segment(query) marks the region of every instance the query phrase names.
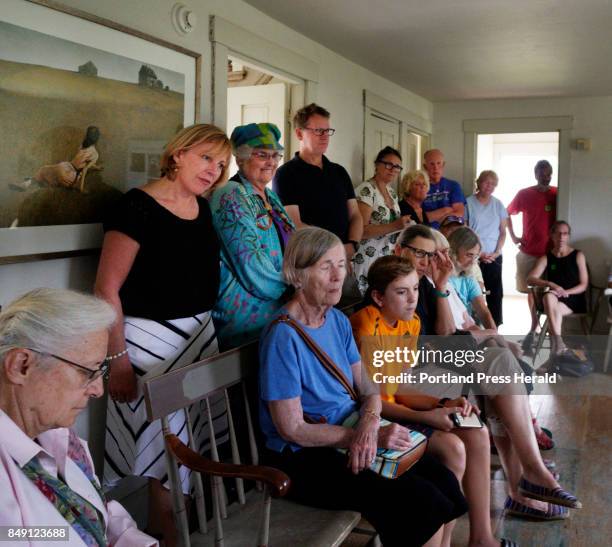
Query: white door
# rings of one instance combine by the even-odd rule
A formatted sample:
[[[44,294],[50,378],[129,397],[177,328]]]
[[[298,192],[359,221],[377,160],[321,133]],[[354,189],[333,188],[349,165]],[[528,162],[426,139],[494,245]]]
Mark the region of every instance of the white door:
[[[374,173],[374,161],[379,151],[386,146],[390,146],[394,148],[398,149],[400,142],[400,123],[377,112],[367,109],[366,112],[365,135],[364,166],[364,180],[371,178]]]

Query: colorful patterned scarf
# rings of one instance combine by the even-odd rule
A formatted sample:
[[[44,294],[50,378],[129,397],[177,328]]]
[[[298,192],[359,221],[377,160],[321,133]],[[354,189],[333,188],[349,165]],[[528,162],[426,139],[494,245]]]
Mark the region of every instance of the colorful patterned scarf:
[[[58,477],[54,477],[46,471],[38,461],[38,457],[34,457],[22,468],[27,477],[32,481],[74,529],[88,547],[106,547],[108,543],[105,533],[105,525],[102,515],[87,501],[68,487],[66,483]],[[105,503],[105,497],[97,482],[87,455],[77,435],[70,429],[67,457],[75,463],[87,477]]]

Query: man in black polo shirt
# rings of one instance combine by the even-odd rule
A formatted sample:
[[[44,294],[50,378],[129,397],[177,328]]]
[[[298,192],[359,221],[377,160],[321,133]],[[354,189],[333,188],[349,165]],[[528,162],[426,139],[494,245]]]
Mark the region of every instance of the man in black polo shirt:
[[[280,198],[286,210],[298,229],[311,225],[326,229],[337,235],[344,244],[347,255],[347,261],[351,259],[362,237],[363,225],[356,201],[352,182],[346,170],[338,164],[330,162],[324,155],[327,150],[330,138],[336,131],[329,126],[330,112],[313,103],[299,109],[293,120],[296,136],[300,143],[299,150],[292,159],[278,169],[272,186]]]

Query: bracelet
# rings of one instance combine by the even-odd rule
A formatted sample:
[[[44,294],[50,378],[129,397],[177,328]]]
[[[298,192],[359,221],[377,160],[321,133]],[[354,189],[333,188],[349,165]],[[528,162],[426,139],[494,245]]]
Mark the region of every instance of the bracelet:
[[[379,420],[380,422],[381,418],[380,414],[368,409],[366,409],[362,412],[365,414],[369,414],[373,416]]]
[[[125,355],[128,353],[128,349],[127,348],[122,351],[115,354],[109,355],[106,358],[107,361],[110,361],[116,359]]]
[[[437,408],[442,408],[446,405],[444,404],[450,400],[451,399],[447,397],[440,399],[437,404]]]

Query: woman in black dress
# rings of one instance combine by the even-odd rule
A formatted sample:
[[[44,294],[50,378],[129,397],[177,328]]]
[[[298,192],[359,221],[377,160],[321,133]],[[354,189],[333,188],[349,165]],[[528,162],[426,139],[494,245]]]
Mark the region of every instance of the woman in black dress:
[[[429,183],[427,174],[423,171],[419,170],[413,170],[406,174],[402,179],[400,186],[401,201],[399,202],[401,215],[409,215],[415,223],[420,224],[429,225],[429,221],[425,212],[422,208],[422,204],[427,196],[429,188]]]
[[[550,234],[552,249],[545,255],[539,258],[534,268],[529,274],[527,283],[548,289],[543,298],[544,310],[549,320],[549,327],[552,338],[552,355],[558,355],[568,350],[561,336],[563,317],[573,313],[584,313],[586,309],[586,302],[585,293],[589,281],[585,257],[582,252],[569,246],[569,239],[571,232],[571,226],[566,221],[555,221],[551,227]]]

